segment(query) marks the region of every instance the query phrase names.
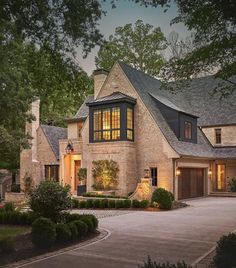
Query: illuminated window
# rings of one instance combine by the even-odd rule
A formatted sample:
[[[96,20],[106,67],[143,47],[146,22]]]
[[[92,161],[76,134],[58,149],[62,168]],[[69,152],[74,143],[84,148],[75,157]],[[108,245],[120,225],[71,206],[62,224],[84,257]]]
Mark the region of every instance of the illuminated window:
[[[129,140],[133,140],[134,136],[133,138],[133,109],[129,107],[127,109],[127,139]]]
[[[187,139],[192,139],[192,123],[185,121],[184,124],[184,137]]]
[[[59,179],[59,165],[45,165],[45,179],[57,181],[58,183]]]
[[[94,141],[99,141],[106,140],[104,141],[111,140],[119,140],[120,138],[120,107],[111,107],[113,108],[109,108],[97,110],[96,109],[93,113],[93,137]]]
[[[215,129],[215,143],[217,144],[221,144],[221,129]]]

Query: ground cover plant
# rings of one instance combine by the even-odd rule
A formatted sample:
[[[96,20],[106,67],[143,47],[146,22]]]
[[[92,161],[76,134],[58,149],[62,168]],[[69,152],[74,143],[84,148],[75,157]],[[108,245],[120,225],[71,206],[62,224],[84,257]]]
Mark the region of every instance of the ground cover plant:
[[[191,268],[191,266],[187,265],[184,261],[180,262],[175,263],[177,264],[168,263],[170,262],[160,263],[155,262],[157,261],[150,260],[152,259],[148,256],[147,262],[146,260],[143,264],[144,265],[139,266],[139,268]]]

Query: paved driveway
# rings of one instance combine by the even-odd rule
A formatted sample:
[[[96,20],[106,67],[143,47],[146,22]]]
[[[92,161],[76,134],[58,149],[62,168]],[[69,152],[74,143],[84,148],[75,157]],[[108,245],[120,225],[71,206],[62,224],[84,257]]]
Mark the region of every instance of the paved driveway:
[[[52,268],[56,267],[85,268],[116,268],[137,267],[149,255],[154,259],[158,261],[166,261],[175,262],[179,260],[184,260],[190,264],[197,260],[201,256],[212,248],[220,236],[236,229],[236,198],[205,198],[201,199],[189,201],[190,207],[177,210],[157,213],[158,212],[138,212],[116,216],[103,218],[100,221],[100,227],[107,229],[111,232],[110,236],[102,241],[85,247],[68,252],[64,254],[26,265],[26,267],[48,267]]]

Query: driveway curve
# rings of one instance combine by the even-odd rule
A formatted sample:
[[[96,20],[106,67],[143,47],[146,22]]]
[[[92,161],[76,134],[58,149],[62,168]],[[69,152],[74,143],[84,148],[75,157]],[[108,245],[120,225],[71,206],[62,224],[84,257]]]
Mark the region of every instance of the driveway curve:
[[[20,267],[30,267],[37,268],[42,267],[49,268],[79,268],[129,268],[133,267],[137,268],[149,255],[154,260],[162,262],[166,261],[175,262],[179,260],[183,260],[189,264],[193,263],[213,247],[221,236],[235,230],[236,228],[236,198],[210,197],[188,201],[189,207],[173,211],[157,212],[133,212],[110,217],[105,217],[100,219],[100,227],[109,230],[111,234],[105,239],[99,242],[74,250],[66,252],[63,254],[38,261],[33,263],[29,263]]]

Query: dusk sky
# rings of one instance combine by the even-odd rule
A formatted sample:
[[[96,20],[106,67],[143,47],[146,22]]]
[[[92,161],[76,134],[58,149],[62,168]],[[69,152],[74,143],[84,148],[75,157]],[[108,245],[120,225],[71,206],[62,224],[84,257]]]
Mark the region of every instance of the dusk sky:
[[[109,1],[102,3],[103,11],[104,9],[107,13],[105,17],[104,15],[100,21],[99,29],[106,39],[109,35],[114,34],[115,28],[118,26],[123,26],[128,23],[132,23],[133,24],[139,19],[143,20],[144,23],[148,23],[156,27],[160,26],[163,33],[167,36],[171,31],[175,31],[179,33],[183,37],[189,35],[186,28],[183,24],[177,24],[170,26],[170,22],[177,14],[176,5],[175,7],[173,3],[171,8],[165,13],[161,7],[156,8],[152,7],[145,8],[145,7],[135,3],[123,0],[116,1],[116,8],[113,10]],[[78,49],[77,59],[81,67],[90,75],[94,69],[96,69],[94,60],[96,55],[99,48],[97,46],[89,55],[85,60],[82,57],[81,49]]]

